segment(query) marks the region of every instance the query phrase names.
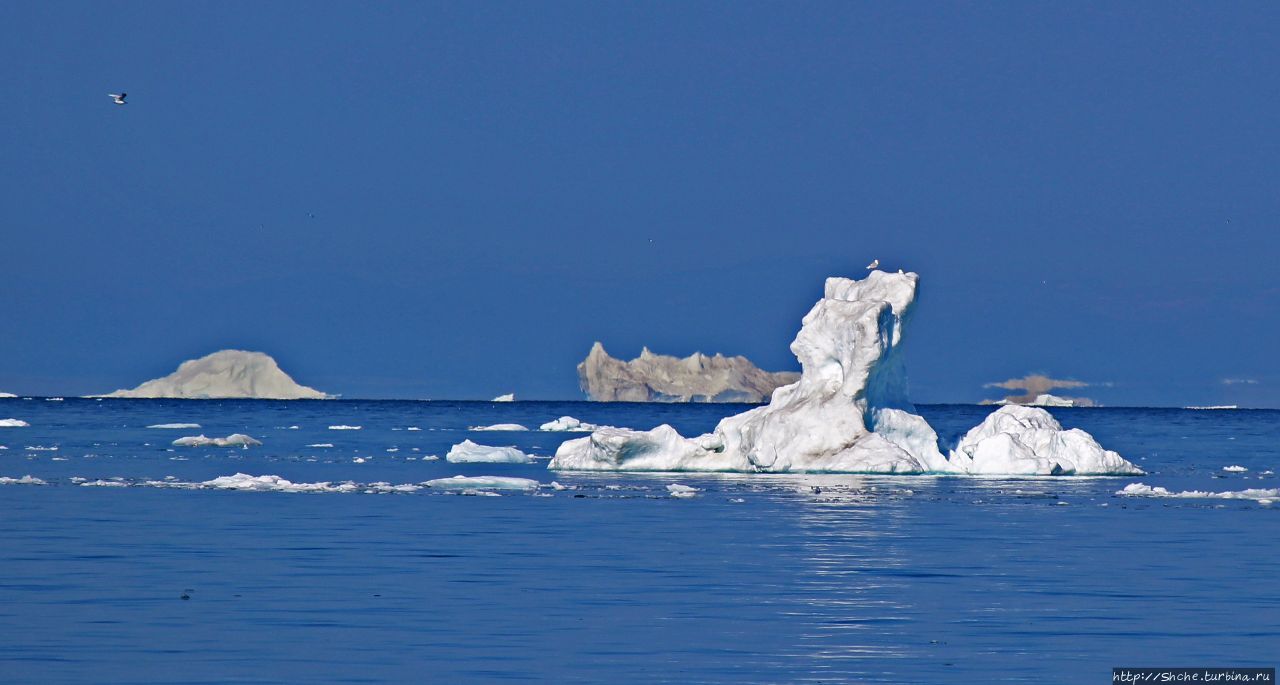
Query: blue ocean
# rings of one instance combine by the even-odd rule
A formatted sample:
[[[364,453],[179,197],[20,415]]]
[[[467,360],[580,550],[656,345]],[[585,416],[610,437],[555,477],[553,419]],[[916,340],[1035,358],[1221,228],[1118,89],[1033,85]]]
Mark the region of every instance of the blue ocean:
[[[1106,683],[1119,666],[1276,666],[1280,658],[1280,505],[1265,494],[1280,487],[1280,410],[1051,409],[1063,426],[1082,428],[1147,471],[1146,476],[1094,478],[975,478],[926,476],[552,473],[545,466],[560,442],[587,434],[538,431],[538,426],[566,414],[591,423],[646,429],[668,422],[686,436],[705,432],[742,405],[525,402],[61,400],[0,399],[0,416],[30,425],[1,428],[0,680],[7,683],[598,682],[677,683]],[[536,457],[533,464],[449,464],[444,455],[462,440],[517,448]],[[919,410],[945,440],[954,440],[991,411],[978,406],[922,406]],[[461,489],[422,484],[459,475],[533,479],[531,488]],[[174,447],[177,438],[239,433],[262,442],[251,447]],[[253,476],[253,488],[217,488],[215,478]],[[1134,482],[1161,489],[1153,497],[1116,494]],[[530,431],[472,431],[471,427],[520,423]]]

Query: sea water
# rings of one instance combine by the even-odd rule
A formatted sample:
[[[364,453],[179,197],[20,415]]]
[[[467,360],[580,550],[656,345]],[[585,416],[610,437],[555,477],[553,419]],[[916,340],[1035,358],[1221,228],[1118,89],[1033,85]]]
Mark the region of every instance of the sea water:
[[[591,423],[646,429],[668,422],[686,436],[704,432],[743,406],[520,402],[46,400],[0,399],[0,414],[31,425],[0,429],[0,485],[0,681],[41,683],[120,682],[679,682],[1104,683],[1115,666],[1276,666],[1280,658],[1280,500],[1128,497],[1115,494],[1131,482],[1188,492],[1280,489],[1280,411],[1052,408],[1065,427],[1081,427],[1149,472],[1146,476],[1113,478],[979,478],[912,476],[565,473],[545,469],[559,442],[586,434],[537,432],[538,425],[566,414]],[[296,484],[329,483],[333,493],[226,490],[197,485],[234,474],[275,475]],[[533,479],[540,487],[469,496],[420,484],[458,475]],[[533,454],[533,464],[452,464],[443,457],[463,439]],[[923,406],[921,412],[948,442],[982,420],[989,407]],[[179,437],[238,433],[263,442],[251,447],[173,447]],[[469,431],[501,422],[528,425],[528,432]],[[199,428],[147,428],[172,423],[199,424]]]

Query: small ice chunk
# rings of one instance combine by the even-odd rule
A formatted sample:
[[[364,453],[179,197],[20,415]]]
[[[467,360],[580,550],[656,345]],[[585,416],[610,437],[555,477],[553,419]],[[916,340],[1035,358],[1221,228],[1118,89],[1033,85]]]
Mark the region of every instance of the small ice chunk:
[[[671,497],[680,498],[689,498],[696,497],[699,489],[681,484],[670,484],[666,486]]]
[[[247,435],[236,433],[223,438],[210,438],[203,435],[182,437],[172,442],[173,446],[193,446],[197,447],[206,446],[226,447],[235,446],[246,447],[256,445],[262,445],[262,442]]]
[[[521,424],[509,423],[502,423],[485,426],[472,426],[467,429],[471,431],[504,431],[509,432],[528,431],[529,429]]]
[[[331,448],[335,446],[331,443],[317,443],[313,444],[309,444],[305,447],[314,448]]]
[[[419,431],[423,430],[419,427],[415,426],[410,426],[405,429],[405,430],[410,431]]]
[[[1247,468],[1239,465],[1230,465],[1222,468],[1223,471],[1227,472],[1236,473],[1241,473],[1249,471]]]
[[[445,457],[449,463],[504,463],[527,464],[532,462],[529,456],[514,447],[497,447],[480,445],[469,440],[464,441],[453,446]]]
[[[47,485],[46,481],[29,475],[18,478],[6,477],[0,477],[0,485]]]
[[[426,486],[437,489],[458,490],[475,490],[498,489],[531,490],[539,487],[538,481],[530,479],[509,477],[486,476],[468,477],[459,475],[454,477],[435,479],[424,482]]]
[[[515,401],[515,397],[514,393],[507,393],[493,398],[492,402],[511,402]]]
[[[23,420],[11,418],[0,419],[0,427],[29,427],[30,424]]]
[[[330,430],[361,430],[363,426],[341,425],[331,425],[327,428]]]
[[[601,427],[599,426],[583,422],[578,419],[571,416],[564,416],[546,423],[541,424],[539,431],[562,432],[591,432]]]
[[[1280,498],[1280,488],[1274,489],[1248,489],[1237,491],[1214,492],[1208,491],[1191,491],[1173,492],[1163,487],[1157,486],[1149,486],[1143,483],[1130,483],[1114,494],[1122,496],[1153,497],[1157,498],[1218,499],[1244,499],[1259,500]]]
[[[355,483],[350,481],[335,483],[326,482],[306,483],[295,483],[275,475],[252,476],[244,473],[237,473],[231,476],[223,476],[199,483],[202,487],[248,491],[272,491],[296,493],[340,493],[355,492],[361,488]]]
[[[202,427],[199,423],[163,423],[159,424],[148,425],[147,428],[152,429],[198,429]]]
[[[59,447],[57,446],[39,446],[41,445],[30,446],[30,445],[25,447],[26,450],[31,451],[58,451]]]

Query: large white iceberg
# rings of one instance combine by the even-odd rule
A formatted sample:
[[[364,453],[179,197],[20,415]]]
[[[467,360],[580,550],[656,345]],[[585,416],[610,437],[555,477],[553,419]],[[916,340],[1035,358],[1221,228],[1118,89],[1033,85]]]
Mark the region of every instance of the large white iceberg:
[[[280,369],[275,360],[264,353],[238,350],[222,350],[198,359],[183,362],[173,374],[146,382],[132,390],[118,390],[102,397],[127,398],[176,398],[199,399],[228,398],[284,399],[326,399],[328,395],[315,389],[297,384],[290,376]]]
[[[515,447],[497,447],[481,445],[465,439],[463,442],[452,446],[446,456],[446,460],[451,463],[505,463],[526,464],[532,461],[530,457]]]
[[[548,468],[565,470],[916,473],[1039,475],[1142,473],[1137,467],[1101,447],[1083,430],[1064,431],[1043,408],[1002,407],[962,440],[949,459],[940,450],[936,433],[908,402],[901,333],[915,299],[918,275],[873,271],[864,279],[828,278],[823,296],[805,317],[791,348],[803,367],[799,382],[776,389],[769,404],[722,420],[712,433],[689,439],[664,424],[648,432],[606,428],[561,445]]]

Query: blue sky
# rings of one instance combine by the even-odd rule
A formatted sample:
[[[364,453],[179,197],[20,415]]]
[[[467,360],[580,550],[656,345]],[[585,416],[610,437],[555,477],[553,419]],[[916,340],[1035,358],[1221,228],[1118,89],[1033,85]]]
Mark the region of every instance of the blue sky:
[[[525,398],[577,398],[576,364],[598,338],[618,357],[640,351],[742,353],[768,369],[795,368],[787,347],[827,275],[857,275],[870,259],[922,273],[922,295],[909,335],[908,365],[917,402],[971,401],[998,395],[981,385],[1034,371],[1108,385],[1078,391],[1108,404],[1280,406],[1278,255],[1280,76],[1280,10],[1268,3],[377,3],[9,3],[0,5],[1,140],[0,213],[0,391],[45,394],[100,393],[168,373],[181,361],[229,346],[267,351],[301,382],[350,397],[485,398],[510,390]],[[115,107],[105,94],[127,90],[129,106]]]

